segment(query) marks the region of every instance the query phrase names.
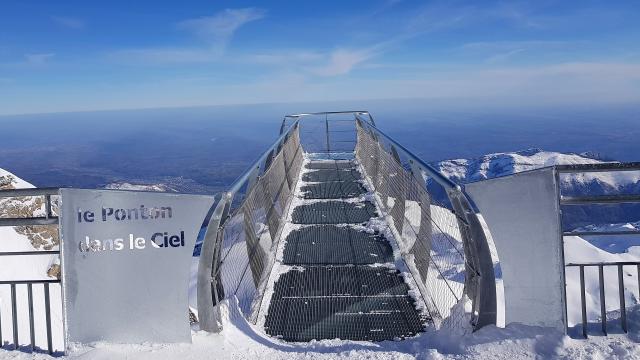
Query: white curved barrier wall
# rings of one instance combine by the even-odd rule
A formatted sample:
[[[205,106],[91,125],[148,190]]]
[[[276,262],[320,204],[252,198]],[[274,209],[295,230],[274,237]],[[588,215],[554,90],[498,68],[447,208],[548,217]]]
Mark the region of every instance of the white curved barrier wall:
[[[488,225],[496,246],[502,271],[505,301],[505,324],[516,322],[529,325],[552,327],[565,332],[564,268],[561,242],[558,197],[553,168],[545,168],[504,177],[487,180],[466,185],[465,189],[477,206]]]

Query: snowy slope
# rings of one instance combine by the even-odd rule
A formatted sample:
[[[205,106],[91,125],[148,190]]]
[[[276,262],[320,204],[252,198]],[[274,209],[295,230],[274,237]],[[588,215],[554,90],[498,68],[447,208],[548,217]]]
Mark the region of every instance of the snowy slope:
[[[462,183],[472,182],[497,177],[509,175],[515,173],[554,165],[583,164],[600,163],[601,161],[593,159],[576,154],[566,154],[555,152],[544,151],[539,149],[531,149],[517,152],[497,153],[485,155],[474,159],[458,159],[441,161],[435,164],[437,169],[441,171],[444,175],[457,182]]]
[[[457,159],[438,162],[433,165],[446,176],[459,183],[473,182],[554,165],[589,164],[603,163],[603,161],[576,154],[545,151],[540,149],[529,149],[525,151],[489,154],[473,159]],[[597,190],[604,193],[615,191],[628,186],[637,184],[640,180],[640,172],[630,172],[578,174],[563,176],[561,180],[564,189],[588,190],[592,192]]]
[[[176,190],[169,186],[165,184],[134,184],[127,182],[116,182],[108,184],[104,187],[105,189],[120,190],[148,191],[161,192],[175,192]]]
[[[585,155],[545,151],[538,149],[530,149],[525,151],[489,154],[473,159],[461,159],[447,160],[431,164],[437,169],[454,181],[461,184],[483,180],[554,165],[587,164],[602,163],[603,161],[591,158]],[[640,171],[628,171],[624,172],[616,172],[561,174],[560,178],[562,195],[599,195],[619,193],[640,193]],[[592,224],[604,224],[636,221],[640,220],[640,206],[632,204],[626,204],[614,207],[578,206],[567,207],[564,212],[564,226],[567,230]],[[446,194],[429,182],[428,185],[437,201],[446,202]]]

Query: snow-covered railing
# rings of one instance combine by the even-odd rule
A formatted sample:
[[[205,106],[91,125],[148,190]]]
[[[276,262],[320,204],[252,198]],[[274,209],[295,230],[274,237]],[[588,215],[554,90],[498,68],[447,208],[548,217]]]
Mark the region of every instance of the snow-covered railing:
[[[37,346],[36,335],[41,337],[36,328],[36,314],[34,304],[34,285],[37,290],[42,285],[43,311],[38,311],[39,316],[44,315],[44,320],[37,320],[40,324],[44,321],[47,352],[52,355],[54,351],[52,335],[51,300],[50,285],[62,283],[59,279],[14,279],[8,280],[0,279],[0,286],[10,286],[9,302],[0,295],[0,348],[5,348],[5,341],[3,337],[3,321],[8,321],[2,317],[3,312],[11,314],[11,341],[7,345],[12,345],[14,350],[21,349],[19,320],[24,313],[28,313],[29,345],[27,349],[33,352],[41,349]],[[0,217],[0,226],[5,227],[30,226],[41,226],[46,225],[58,227],[59,219],[52,207],[52,196],[57,196],[59,189],[55,188],[40,188],[38,189],[20,189],[0,190],[0,198],[23,198],[44,197],[44,215],[37,217],[28,216],[22,217]],[[27,256],[60,255],[60,250],[34,250],[30,251],[20,251],[0,252],[0,261],[7,257]],[[26,300],[22,294],[21,287],[26,287]],[[10,309],[3,309],[3,305],[8,305]],[[58,302],[58,306],[63,305]]]
[[[620,317],[620,325],[624,333],[628,331],[625,294],[631,291],[625,287],[624,278],[631,276],[634,271],[637,277],[638,299],[640,299],[640,262],[634,261],[572,262],[567,265],[565,260],[565,268],[578,268],[580,287],[580,307],[582,334],[586,339],[588,333],[587,294],[585,283],[585,268],[598,268],[598,295],[601,329],[603,333],[607,335],[607,296],[605,291],[608,276],[605,276],[605,269],[612,268],[617,268],[617,288]],[[574,195],[568,196],[562,194],[562,189],[556,189],[560,196],[558,200],[560,207],[602,205],[608,206],[635,203],[640,203],[640,194],[621,193],[601,195]],[[605,172],[613,174],[617,172],[640,171],[640,163],[601,163],[593,164],[558,165],[554,167],[557,185],[561,184],[560,176],[564,174],[581,174]],[[563,230],[560,235],[564,242],[564,237],[575,236],[623,236],[627,235],[640,236],[640,230],[636,229],[612,230],[574,230],[569,231]],[[566,260],[566,250],[563,244],[563,256]],[[566,306],[576,302],[565,300]],[[629,267],[634,269],[629,274],[625,272]],[[565,299],[567,298],[567,287],[565,286]],[[559,216],[562,225],[562,211]]]
[[[402,255],[418,284],[421,294],[429,307],[432,318],[444,320],[457,326],[463,326],[461,312],[452,309],[467,296],[472,302],[471,324],[476,329],[496,322],[496,293],[492,258],[484,231],[476,214],[461,188],[380,130],[371,122],[355,113],[357,132],[356,158],[364,168],[366,177],[373,183],[378,203],[387,211],[391,226],[395,231]],[[432,194],[433,189],[427,188],[427,181],[434,187],[439,187],[438,191],[446,194],[449,204],[440,203]]]
[[[303,150],[307,153],[324,153],[326,158],[356,158],[375,189],[380,207],[386,211],[404,259],[419,284],[419,294],[425,301],[432,319],[439,322],[446,321],[462,327],[464,310],[454,310],[468,297],[472,302],[471,323],[475,329],[496,322],[496,298],[492,259],[482,226],[461,188],[376,128],[373,118],[366,110],[288,115],[283,119],[280,137],[222,198],[211,218],[202,249],[198,280],[198,306],[200,325],[203,330],[219,331],[217,305],[223,299],[237,299],[241,312],[252,323],[256,322],[269,270],[274,260],[279,236],[300,170]],[[424,175],[434,181],[446,198],[446,205],[435,200],[426,185]],[[372,163],[366,155],[367,150],[376,152]]]
[[[201,251],[198,275],[198,312],[201,329],[209,331],[219,331],[217,304],[224,299],[237,300],[242,314],[250,321],[255,323],[268,273],[274,261],[273,252],[284,223],[284,215],[291,200],[300,171],[303,157],[297,120],[288,127],[274,143],[233,185],[230,190],[222,194],[209,223]]]

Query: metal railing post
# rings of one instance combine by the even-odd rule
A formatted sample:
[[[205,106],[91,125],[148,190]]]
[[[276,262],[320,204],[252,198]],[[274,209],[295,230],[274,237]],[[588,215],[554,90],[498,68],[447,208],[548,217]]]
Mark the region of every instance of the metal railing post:
[[[604,277],[603,270],[604,266],[602,264],[598,266],[599,276],[599,288],[600,300],[601,320],[601,324],[602,330],[605,335],[607,334],[607,330],[606,307],[605,291],[604,284]]]
[[[2,311],[0,311],[0,349],[2,349],[4,345],[3,339],[2,328]]]
[[[466,235],[462,232],[465,255],[471,261],[473,268],[467,267],[467,275],[473,278],[472,288],[470,293],[473,303],[475,312],[474,327],[475,331],[487,325],[491,325],[496,323],[497,313],[497,304],[495,278],[494,267],[487,239],[481,224],[464,193],[456,189],[448,191],[450,200],[458,216],[465,220],[466,224],[461,222],[459,226],[468,228],[470,234]]]
[[[33,352],[35,349],[35,335],[34,316],[33,295],[32,284],[28,282],[27,286],[28,298],[28,311],[29,317],[30,337],[31,351]]]
[[[581,301],[581,305],[582,327],[582,332],[584,337],[587,338],[587,324],[586,301],[585,287],[584,272],[584,266],[581,265],[579,268],[580,281]]]
[[[45,313],[46,330],[47,338],[47,345],[49,355],[53,354],[52,334],[51,315],[50,294],[50,290],[49,283],[45,283],[44,286]]]
[[[16,291],[16,284],[10,284],[11,294],[11,301],[12,317],[13,337],[14,349],[19,349],[18,322]]]
[[[628,331],[626,313],[625,295],[624,290],[624,282],[623,265],[618,263],[618,276],[619,298],[620,303],[621,321],[621,325],[624,332],[627,333]]]
[[[331,152],[330,147],[329,128],[329,124],[327,115],[325,115],[325,125],[326,139],[326,143],[327,153],[329,153]]]
[[[637,264],[636,267],[637,271],[638,285],[638,294],[639,292],[638,296],[639,296],[638,298],[640,299],[640,264]]]
[[[214,308],[218,304],[219,300],[217,297],[217,283],[213,276],[216,265],[213,264],[218,260],[216,254],[219,240],[218,236],[223,215],[226,206],[229,199],[229,193],[223,193],[217,203],[213,214],[209,222],[202,245],[201,250],[198,268],[197,293],[197,304],[200,329],[211,332],[219,332],[221,328],[218,317]]]

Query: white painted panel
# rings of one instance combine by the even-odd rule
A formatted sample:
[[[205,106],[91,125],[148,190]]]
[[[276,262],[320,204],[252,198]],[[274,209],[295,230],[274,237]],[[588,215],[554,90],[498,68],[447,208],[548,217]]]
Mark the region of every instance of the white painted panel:
[[[68,343],[89,343],[99,341],[122,343],[161,342],[191,342],[191,335],[188,315],[188,293],[192,256],[197,236],[206,215],[214,202],[213,196],[127,191],[62,189],[62,259],[65,317]]]
[[[531,325],[553,327],[564,332],[563,266],[557,194],[553,169],[547,168],[479,182],[466,185],[465,189],[478,207],[490,230],[496,246],[503,276],[505,303],[505,324],[514,322]]]

